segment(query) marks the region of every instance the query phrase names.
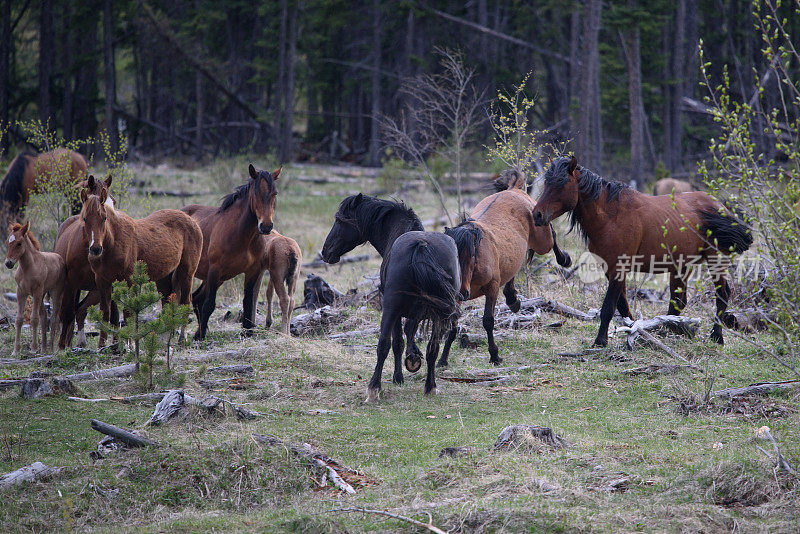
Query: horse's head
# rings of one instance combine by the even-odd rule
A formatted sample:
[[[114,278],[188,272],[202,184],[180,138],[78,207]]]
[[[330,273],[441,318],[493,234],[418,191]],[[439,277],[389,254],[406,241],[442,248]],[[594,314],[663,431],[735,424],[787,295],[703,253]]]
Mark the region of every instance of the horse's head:
[[[28,238],[30,238],[31,245],[38,249],[40,248],[38,242],[29,231],[29,221],[24,226],[16,222],[8,228],[7,251],[5,262],[6,267],[10,269],[14,268],[16,264],[28,248]]]
[[[471,280],[478,261],[480,244],[483,236],[481,228],[476,225],[468,219],[454,228],[446,228],[444,233],[452,238],[455,242],[458,253],[458,257],[461,276],[460,285],[460,294],[463,300],[467,300],[470,298]]]
[[[554,160],[544,175],[544,190],[539,200],[533,209],[533,215],[534,223],[538,226],[544,226],[548,224],[554,219],[574,209],[578,203],[580,171],[578,167],[576,157],[571,158],[561,157]]]
[[[81,219],[83,223],[83,235],[85,240],[89,243],[88,252],[90,258],[98,258],[102,255],[107,232],[107,212],[108,208],[105,204],[108,197],[106,191],[102,190],[99,195],[86,195],[82,194],[83,205],[81,213]]]
[[[342,201],[336,214],[334,223],[324,243],[321,254],[323,260],[327,263],[333,264],[338,262],[342,255],[352,250],[357,246],[366,242],[366,238],[362,234],[358,220],[356,210],[363,200],[363,195],[361,193],[346,198]]]
[[[75,187],[79,190],[79,196],[82,203],[85,203],[86,198],[91,195],[100,196],[104,191],[106,195],[105,205],[111,208],[115,208],[115,201],[110,192],[110,188],[113,180],[113,177],[110,173],[105,180],[96,179],[92,174],[85,180],[77,183]]]
[[[256,170],[251,163],[248,170],[252,182],[249,189],[249,196],[248,200],[251,211],[255,214],[258,221],[258,230],[260,234],[269,234],[273,228],[273,218],[276,206],[277,189],[275,184],[281,172],[281,167],[272,173],[264,170]]]

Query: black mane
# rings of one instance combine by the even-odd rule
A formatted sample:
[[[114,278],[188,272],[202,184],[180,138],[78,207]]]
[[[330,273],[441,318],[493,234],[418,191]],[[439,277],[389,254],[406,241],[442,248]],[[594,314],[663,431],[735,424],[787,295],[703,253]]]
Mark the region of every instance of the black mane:
[[[22,192],[24,184],[24,177],[28,164],[28,159],[36,156],[28,152],[21,152],[14,160],[9,168],[5,177],[0,185],[0,199],[10,204],[13,209],[17,209],[22,196]]]
[[[480,243],[483,237],[483,233],[480,227],[475,224],[473,219],[469,218],[464,218],[455,228],[445,228],[445,235],[452,237],[456,244],[460,261],[462,262],[471,257],[477,260]]]
[[[606,202],[618,201],[623,193],[631,189],[629,185],[617,181],[604,179],[592,171],[579,165],[576,170],[580,173],[578,184],[579,191],[582,196],[581,201],[589,203],[597,201],[603,192],[607,191]],[[564,187],[568,181],[568,171],[570,158],[560,157],[554,160],[544,175],[545,186],[559,189]],[[578,230],[585,242],[587,237],[582,227],[578,211],[573,209],[570,214],[570,231],[577,226]]]
[[[256,182],[263,179],[267,182],[268,186],[267,194],[271,194],[275,189],[275,185],[271,172],[264,170],[259,170],[257,178],[248,180],[245,184],[237,187],[234,191],[223,198],[219,207],[218,212],[221,213],[230,209],[239,199],[247,199],[251,188],[255,186]]]
[[[381,199],[365,195],[352,195],[341,202],[337,214],[357,224],[358,228],[365,229],[373,227],[379,227],[384,224],[387,217],[393,215],[399,215],[410,224],[408,230],[425,231],[421,221],[412,208],[408,207],[401,201]]]

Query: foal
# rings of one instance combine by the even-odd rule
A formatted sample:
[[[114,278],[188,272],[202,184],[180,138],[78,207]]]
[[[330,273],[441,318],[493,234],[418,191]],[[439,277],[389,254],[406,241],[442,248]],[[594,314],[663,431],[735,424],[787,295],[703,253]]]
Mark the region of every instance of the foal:
[[[59,310],[61,301],[61,292],[66,273],[64,261],[58,254],[50,252],[42,252],[38,241],[29,230],[29,222],[22,226],[16,223],[9,228],[8,249],[5,264],[11,270],[19,261],[19,268],[15,274],[15,280],[17,284],[17,309],[14,349],[12,356],[18,354],[20,347],[20,334],[24,318],[24,311],[28,295],[32,296],[33,306],[30,320],[32,333],[31,349],[34,353],[38,350],[37,329],[41,321],[42,349],[47,351],[47,313],[43,303],[44,294],[49,293],[52,309],[50,351],[52,351],[58,325]]]
[[[267,307],[265,325],[268,329],[272,324],[272,308],[273,292],[277,293],[281,310],[281,331],[285,334],[289,335],[290,320],[295,303],[294,297],[300,272],[299,266],[302,261],[302,254],[300,248],[294,239],[284,236],[273,230],[266,238],[266,249],[264,259],[266,268],[269,272],[270,278],[266,293]]]

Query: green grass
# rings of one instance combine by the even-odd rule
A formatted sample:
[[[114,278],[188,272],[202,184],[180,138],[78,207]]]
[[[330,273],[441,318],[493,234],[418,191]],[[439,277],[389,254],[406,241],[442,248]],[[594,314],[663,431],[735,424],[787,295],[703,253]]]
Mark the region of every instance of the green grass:
[[[14,389],[0,394],[0,473],[38,461],[66,468],[57,477],[3,492],[0,496],[0,531],[166,531],[417,532],[410,524],[377,516],[333,511],[353,507],[383,509],[426,522],[430,512],[434,526],[457,532],[561,532],[796,531],[799,527],[795,483],[777,476],[753,439],[756,428],[768,424],[790,464],[800,466],[799,403],[797,393],[752,400],[787,408],[784,416],[763,417],[758,410],[724,415],[712,409],[680,415],[674,397],[702,397],[711,376],[714,389],[793,377],[782,367],[748,343],[728,333],[722,349],[707,340],[713,302],[707,295],[691,292],[687,315],[702,317],[701,334],[692,340],[669,337],[664,341],[702,369],[671,376],[628,376],[622,370],[668,359],[665,354],[643,347],[629,352],[616,335],[607,350],[580,358],[559,356],[560,352],[582,350],[593,340],[598,323],[567,320],[561,329],[536,328],[518,331],[499,344],[506,366],[532,365],[505,385],[486,387],[438,380],[439,396],[422,396],[424,371],[407,376],[404,386],[391,384],[391,358],[385,367],[382,399],[375,405],[364,405],[366,383],[375,364],[375,336],[340,344],[321,337],[291,338],[261,328],[254,338],[240,339],[237,324],[219,321],[228,309],[240,307],[241,280],[224,286],[206,344],[180,352],[176,358],[178,372],[185,372],[185,389],[196,397],[206,393],[196,380],[220,378],[205,371],[214,364],[251,363],[256,376],[244,380],[245,389],[220,388],[212,393],[264,413],[266,417],[246,422],[192,413],[187,419],[156,428],[143,427],[153,406],[73,402],[60,398],[21,400]],[[275,228],[299,241],[307,262],[321,246],[341,197],[375,183],[322,185],[290,180],[295,169],[285,168]],[[350,496],[316,486],[320,476],[282,449],[261,447],[251,434],[271,434],[286,441],[311,444],[346,466],[359,470],[378,482]],[[571,443],[568,449],[493,453],[490,448],[504,426],[517,423],[549,426]],[[549,267],[528,280],[521,274],[517,284],[528,295],[545,295],[580,309],[600,306],[600,290],[561,280]],[[100,437],[88,424],[94,418],[141,431],[166,446],[158,449],[125,451],[98,461],[90,458]],[[187,202],[215,203],[222,194],[210,182],[226,168],[224,161],[210,168],[177,170],[166,167],[139,170],[158,188],[192,188],[213,193]],[[355,286],[380,265],[377,258],[364,263],[320,269],[319,274],[343,291]],[[123,357],[61,354],[51,371],[61,374],[122,363]],[[80,383],[86,397],[125,396],[141,391],[135,380]],[[450,359],[453,373],[489,367],[485,346],[474,350],[455,347]],[[252,355],[232,361],[192,363],[188,357],[203,351],[252,346]],[[355,306],[338,330],[352,330],[376,323],[380,314],[368,307]],[[425,190],[404,197],[424,218],[438,215],[436,205]],[[441,448],[472,445],[477,452],[462,458],[438,458]],[[560,237],[575,259],[583,246],[559,225]],[[665,305],[635,303],[645,317],[664,312]],[[13,339],[7,330],[0,335],[0,357],[8,356]],[[0,376],[26,376],[32,369],[0,366]],[[628,478],[627,490],[613,493],[603,488],[618,478]],[[181,202],[173,198],[151,199],[152,207],[177,207]],[[14,287],[7,270],[0,278],[4,291]],[[482,308],[482,302],[471,302],[465,309]],[[771,343],[769,335],[758,334],[760,342]],[[547,314],[544,325],[558,318]],[[473,332],[483,331],[473,320]],[[312,414],[320,409],[338,412]]]

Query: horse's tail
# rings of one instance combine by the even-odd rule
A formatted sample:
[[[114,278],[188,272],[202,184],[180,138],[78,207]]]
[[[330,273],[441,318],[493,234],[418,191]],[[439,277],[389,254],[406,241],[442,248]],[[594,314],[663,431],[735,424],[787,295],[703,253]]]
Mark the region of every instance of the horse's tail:
[[[413,245],[410,264],[412,272],[412,278],[420,293],[414,296],[426,300],[426,306],[442,318],[448,318],[454,314],[458,307],[458,293],[454,285],[451,275],[440,266],[429,244],[423,241],[419,241]]]
[[[741,254],[752,245],[753,239],[750,227],[732,214],[723,213],[717,210],[702,210],[701,215],[702,224],[700,228],[701,236],[712,244],[722,252],[735,252]]]
[[[519,171],[515,169],[507,169],[501,173],[499,177],[493,181],[493,185],[496,192],[499,192],[511,189],[519,189],[524,191],[527,184],[525,176]]]
[[[288,285],[295,276],[298,265],[298,259],[296,254],[294,250],[290,250],[288,256],[289,263],[288,268],[284,277],[284,282]]]

